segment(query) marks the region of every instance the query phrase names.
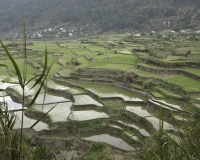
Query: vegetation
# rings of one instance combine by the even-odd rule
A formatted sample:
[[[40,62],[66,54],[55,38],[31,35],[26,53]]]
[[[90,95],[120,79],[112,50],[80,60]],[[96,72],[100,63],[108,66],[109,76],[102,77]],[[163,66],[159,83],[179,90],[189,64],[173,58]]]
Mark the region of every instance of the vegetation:
[[[198,133],[200,129],[200,127],[199,118],[194,121],[189,121],[188,120],[187,125],[175,124],[174,125],[176,128],[177,132],[175,135],[167,133],[163,130],[163,120],[164,116],[162,114],[162,110],[161,112],[160,123],[160,127],[159,132],[155,133],[145,144],[144,149],[141,153],[140,155],[140,159],[154,159],[169,160],[186,159],[190,160],[199,159],[200,155],[199,154],[200,145],[199,144],[199,138],[200,138]]]
[[[103,31],[109,31],[125,29],[129,30],[130,29],[145,29],[152,30],[171,27],[178,30],[186,28],[193,28],[198,25],[199,16],[198,9],[200,5],[199,0],[184,0],[184,4],[182,1],[173,0],[169,1],[165,0],[155,0],[151,1],[145,0],[141,1],[137,0],[127,0],[125,1],[121,0],[99,1],[101,0],[95,1],[87,0],[83,2],[82,0],[71,0],[65,1],[59,0],[55,1],[51,0],[45,0],[41,1],[37,0],[33,1],[29,0],[11,0],[9,1],[1,0],[0,14],[5,16],[0,17],[0,23],[3,24],[0,29],[4,32],[8,31],[17,27],[21,27],[21,21],[15,17],[20,17],[22,14],[22,10],[25,14],[25,17],[30,28],[34,30],[32,27],[44,28],[45,26],[49,25],[50,28],[52,25],[67,24],[73,26],[79,26],[88,33],[95,28],[94,32],[100,33]],[[182,7],[188,8],[183,11],[181,8]],[[161,26],[160,24],[165,24]],[[54,13],[53,15],[50,13]]]
[[[56,120],[51,122],[49,131],[43,131],[34,135],[46,138],[50,141],[59,139],[64,141],[65,145],[79,151],[80,158],[86,155],[84,159],[110,159],[117,153],[121,154],[124,159],[126,154],[119,149],[110,147],[106,144],[102,143],[91,143],[90,151],[84,144],[89,144],[89,142],[81,140],[83,134],[98,134],[102,131],[115,135],[125,141],[132,147],[142,152],[139,158],[144,159],[186,159],[199,158],[199,136],[197,135],[199,130],[199,113],[198,108],[200,91],[199,90],[199,52],[200,48],[197,41],[188,39],[188,35],[179,33],[181,35],[176,36],[178,33],[165,33],[168,38],[163,38],[157,35],[161,32],[149,34],[143,33],[139,38],[130,34],[122,35],[117,34],[108,36],[106,35],[78,39],[58,40],[51,40],[47,41],[47,45],[50,49],[49,53],[45,48],[45,54],[42,54],[43,46],[41,41],[31,41],[24,44],[32,44],[27,46],[17,42],[7,41],[5,44],[1,42],[2,46],[0,49],[1,68],[0,83],[6,86],[8,81],[13,86],[17,79],[22,89],[22,95],[19,90],[11,86],[1,90],[2,92],[1,97],[8,95],[15,102],[21,103],[25,107],[30,107],[25,112],[30,118],[37,118],[33,115],[38,113],[35,106],[42,106],[36,100],[37,96],[48,98],[44,100],[46,109],[53,106],[58,108],[50,110],[45,114],[54,115]],[[40,150],[44,152],[46,157],[53,156],[51,151],[47,149],[49,144],[41,143],[47,147],[36,148],[33,153],[32,146],[29,146],[23,139],[23,123],[19,132],[13,129],[15,118],[9,113],[1,111],[2,134],[1,139],[3,145],[8,144],[7,148],[2,146],[2,154],[9,158],[14,155],[23,158],[24,154],[28,152],[37,159],[42,156]],[[91,109],[94,114],[94,119],[84,120],[86,114],[90,113]],[[128,154],[130,159],[139,155],[132,149]],[[26,91],[25,87],[39,89],[30,94]],[[165,112],[158,117],[160,105],[164,108]],[[96,113],[104,113],[108,117],[95,117]],[[43,86],[47,93],[46,96],[39,94]],[[75,114],[79,115],[80,120],[72,120]],[[55,58],[55,63],[52,68],[47,62],[52,63]],[[5,135],[11,136],[5,140]],[[159,119],[161,119],[159,131]],[[10,148],[16,148],[16,150],[10,150]],[[12,95],[9,91],[14,90]],[[60,102],[58,97],[63,98]],[[24,60],[24,50],[25,52],[25,63]],[[198,39],[198,34],[194,33]],[[47,84],[43,85],[47,79]],[[32,109],[30,105],[35,105]],[[174,128],[169,128],[170,124]],[[8,71],[7,67],[12,69]]]
[[[98,142],[96,143],[92,143],[92,147],[91,145],[89,153],[85,156],[84,160],[112,160],[111,149],[109,146],[104,143]]]
[[[16,118],[14,114],[9,111],[7,106],[7,102],[0,103],[0,142],[1,146],[0,157],[3,159],[25,159],[26,156],[31,157],[32,155],[27,154],[26,143],[24,143],[23,137],[24,117],[24,113],[25,105],[29,107],[31,107],[35,101],[41,90],[51,67],[47,70],[47,49],[45,52],[45,61],[44,68],[41,74],[37,75],[27,81],[27,72],[28,74],[27,65],[27,54],[26,43],[25,22],[24,24],[24,49],[23,47],[24,55],[24,63],[22,68],[19,68],[19,67],[11,54],[3,43],[4,42],[0,41],[2,47],[8,57],[9,60],[13,66],[14,70],[15,71],[12,71],[17,78],[18,79],[18,83],[20,86],[22,90],[22,95],[21,99],[22,103],[22,109],[21,107],[22,112],[21,119],[22,119],[21,124],[20,131],[14,131],[14,127],[16,120]],[[33,98],[30,102],[29,104],[26,104],[26,93],[25,88],[30,82],[34,81],[35,79],[35,81],[30,90],[40,83],[42,84],[40,86]],[[29,128],[31,128],[35,126],[48,112],[44,115]],[[0,64],[0,66],[6,67],[8,68],[9,67],[5,64]],[[1,89],[0,91],[2,92],[5,90]]]

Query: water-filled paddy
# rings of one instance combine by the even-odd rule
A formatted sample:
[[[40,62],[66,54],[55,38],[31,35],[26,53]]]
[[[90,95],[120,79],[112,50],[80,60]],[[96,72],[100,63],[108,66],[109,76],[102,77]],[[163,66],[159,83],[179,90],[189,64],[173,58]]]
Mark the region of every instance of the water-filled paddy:
[[[113,86],[101,84],[91,84],[81,83],[77,83],[77,85],[81,86],[89,90],[100,97],[120,97],[124,99],[126,101],[143,101],[140,96],[130,91]]]
[[[65,90],[70,88],[67,86],[60,85],[55,83],[54,81],[50,80],[48,80],[47,85],[49,88],[60,90]]]
[[[109,114],[108,116],[107,114],[103,112],[99,112],[92,110],[88,110],[86,111],[74,111],[70,114],[69,119],[79,121],[84,121],[94,119],[105,118],[109,118]]]
[[[169,103],[164,100],[160,100],[152,99],[155,101],[170,107],[175,109],[182,110],[181,106],[174,104]]]
[[[131,112],[141,117],[143,117],[147,119],[153,126],[154,128],[158,130],[159,128],[160,121],[159,119],[155,117],[147,111],[141,108],[142,107],[136,107],[128,106],[127,105],[126,110]],[[171,129],[173,129],[172,125],[171,125],[168,123],[164,121],[164,127],[162,127],[166,130]]]
[[[135,114],[142,117],[147,117],[152,116],[149,112],[145,111],[147,110],[139,106],[126,106],[126,110]]]
[[[82,139],[91,141],[100,142],[104,142],[113,146],[121,149],[127,151],[133,151],[134,149],[133,147],[128,144],[123,140],[120,138],[112,136],[108,134],[98,134],[100,135],[95,135],[87,137],[83,137]]]
[[[8,87],[14,86],[18,84],[8,83],[1,83],[0,85],[0,89],[3,89],[4,90]]]
[[[126,121],[119,120],[117,121],[120,125],[121,124],[125,126],[133,128],[139,131],[141,135],[142,134],[143,136],[150,137],[150,135],[142,126],[134,124],[130,122]]]
[[[39,90],[40,86],[38,85],[36,85],[33,89],[32,87],[34,84],[33,80],[32,82],[31,82],[27,85],[25,87],[25,95],[28,96],[35,95],[38,90]],[[18,84],[19,85],[15,85],[10,88],[12,88],[16,91],[21,95],[22,95],[23,91],[20,85]],[[44,91],[43,87],[40,92],[41,93],[45,92]]]
[[[6,96],[4,97],[0,97],[0,102],[6,102],[7,106],[7,110],[11,111],[12,110],[18,110],[22,109],[22,104],[17,103],[12,100],[10,96]],[[6,109],[6,106],[4,106],[5,108],[3,109]]]
[[[91,96],[85,95],[75,95],[73,96],[75,101],[75,105],[95,105],[101,107],[103,107],[103,105],[90,97]]]
[[[159,127],[161,122],[158,118],[154,117],[146,117],[146,118],[153,126],[156,130],[159,130]],[[170,124],[164,121],[163,125],[163,129],[166,130],[172,130],[173,128],[174,127]]]
[[[163,104],[162,104],[159,102],[151,100],[148,101],[151,102],[153,104],[155,105],[153,106],[157,106],[159,109],[161,107],[167,109],[171,111],[176,111],[176,109],[174,108],[172,108]]]
[[[20,111],[16,111],[18,112],[14,112],[14,113],[16,117],[16,122],[14,126],[14,129],[19,129],[21,128],[22,112]],[[46,130],[49,130],[49,126],[47,124],[40,121],[40,122],[36,124],[37,125],[32,128],[36,131]],[[37,120],[31,119],[29,118],[24,115],[24,121],[23,128],[30,128],[36,121]]]
[[[66,122],[71,112],[71,110],[72,102],[68,102],[64,103],[52,104],[42,105],[44,106],[40,105],[37,105],[32,108],[34,109],[41,112],[46,113],[53,107],[54,107],[48,114],[53,122]]]
[[[43,104],[43,100],[44,102],[44,104],[55,103],[63,102],[67,102],[70,101],[70,100],[63,97],[62,97],[51,95],[47,93],[45,97],[45,101],[44,98],[44,93],[40,94],[39,94],[35,102],[35,103],[39,104]]]

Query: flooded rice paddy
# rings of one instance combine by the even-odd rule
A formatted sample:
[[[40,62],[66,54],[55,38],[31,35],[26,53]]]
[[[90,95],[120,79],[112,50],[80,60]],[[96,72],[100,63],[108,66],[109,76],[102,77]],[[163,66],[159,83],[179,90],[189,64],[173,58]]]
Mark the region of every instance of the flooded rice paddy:
[[[73,123],[89,123],[93,122],[92,120],[100,119],[102,126],[111,128],[111,131],[107,130],[103,131],[105,133],[100,133],[101,131],[95,131],[94,134],[87,133],[81,136],[82,139],[90,141],[100,142],[104,142],[110,145],[125,151],[133,151],[136,149],[130,145],[133,143],[127,143],[124,138],[120,137],[120,135],[124,134],[129,137],[131,142],[135,141],[139,142],[141,138],[146,138],[150,137],[152,133],[146,124],[141,122],[140,119],[147,121],[154,130],[159,130],[160,122],[156,113],[148,108],[149,103],[156,107],[162,107],[172,112],[183,111],[185,108],[181,105],[166,100],[156,99],[148,99],[138,94],[125,89],[119,88],[115,86],[104,84],[85,83],[79,82],[73,82],[74,86],[70,86],[71,79],[67,84],[67,79],[70,75],[69,69],[64,69],[54,74],[57,80],[60,76],[65,78],[58,82],[52,76],[48,78],[47,87],[55,90],[55,94],[47,92],[45,95],[43,87],[32,108],[32,111],[46,113],[51,110],[48,115],[51,120],[51,123],[60,124],[56,122],[62,122],[63,126],[68,123],[73,121]],[[0,102],[7,102],[8,110],[13,111],[16,117],[16,123],[14,127],[15,129],[19,129],[21,127],[22,105],[13,101],[11,97],[5,92],[0,92]],[[21,86],[16,84],[19,80],[15,77],[11,77],[8,73],[7,69],[3,69],[0,78],[0,88],[5,90],[9,87],[16,91],[21,97],[22,93]],[[40,86],[39,85],[30,90],[34,83],[33,81],[25,87],[25,95],[29,98],[33,98]],[[49,125],[40,121],[33,129],[36,131],[49,130]],[[24,115],[24,128],[28,128],[36,122],[36,119],[29,118]],[[163,126],[164,130],[172,130],[173,126],[168,121],[164,121]],[[106,105],[105,99],[112,100],[113,109]],[[136,115],[134,121],[122,115],[126,113],[132,116]],[[177,115],[173,117],[178,120],[186,120]],[[116,135],[111,135],[112,131],[114,131],[118,131]],[[129,51],[124,50],[120,52],[129,54]],[[61,93],[67,93],[67,98]],[[56,139],[56,135],[52,135]],[[41,68],[37,71],[41,71]]]
[[[109,115],[103,112],[99,112],[92,110],[88,110],[86,111],[73,111],[69,117],[69,119],[78,121],[82,121],[95,119],[108,118],[109,118]]]
[[[105,113],[103,109],[104,108],[104,104],[92,97],[87,94],[74,95],[72,100],[65,98],[60,95],[54,95],[47,93],[41,93],[37,98],[33,107],[33,111],[34,110],[45,113],[52,109],[48,114],[53,123],[60,122],[77,121],[85,121],[97,119],[108,119],[110,118],[109,114]],[[141,97],[129,91],[115,87],[107,85],[87,84],[80,85],[101,98],[108,97],[119,97],[124,99],[124,101],[128,101],[134,103],[143,101]],[[110,145],[126,151],[132,151],[135,149],[122,139],[118,137],[113,136],[108,133],[100,134],[89,136],[82,137],[82,139],[92,141],[98,141],[107,143]],[[144,106],[136,105],[126,105],[125,110],[127,112],[133,113],[140,117],[144,118],[151,123],[153,128],[159,131],[160,120],[147,110]],[[127,121],[121,120],[117,120],[115,124],[110,125],[110,127],[121,130],[124,133],[124,128],[128,127],[133,129],[141,135],[145,137],[150,137],[150,134],[147,130],[144,125]],[[165,101],[152,99],[153,100],[148,100],[158,106],[161,104],[167,109],[172,111],[177,110],[181,110],[181,107],[169,103]],[[22,109],[22,105],[13,101],[12,101],[11,97],[7,96],[4,98],[8,104],[9,110],[17,110]],[[69,90],[73,88],[63,85],[59,85],[52,81],[47,86],[56,90]],[[18,92],[21,92],[20,86],[15,84],[9,83],[2,83],[1,81],[0,86],[5,89],[9,86]],[[49,127],[46,123],[40,122],[33,128],[36,131],[49,130]],[[21,127],[21,111],[14,112],[17,118],[14,128],[17,129]],[[28,128],[37,121],[24,116],[24,128]],[[125,130],[127,136],[136,141],[138,141],[138,137],[136,136],[134,132],[130,132]],[[172,125],[164,121],[164,129],[166,130],[173,129]],[[31,90],[25,93],[30,96],[35,94],[38,88]],[[102,111],[91,110],[91,105],[99,107]],[[30,89],[31,84],[27,87],[26,92]],[[76,110],[73,106],[80,106]],[[3,97],[1,97],[0,101],[3,101]]]
[[[137,125],[133,123],[126,121],[118,120],[117,122],[122,125],[133,128],[139,131],[141,135],[145,136],[146,137],[150,137],[150,134],[144,129],[145,128],[139,125]]]
[[[9,110],[7,111],[16,110],[21,110],[22,108],[22,104],[21,104],[14,102],[10,96],[6,96],[4,97],[0,97],[0,103],[4,103],[5,101],[6,105],[5,103],[3,110]]]
[[[43,105],[37,105],[33,106],[33,110],[34,109],[41,112],[46,113],[51,109],[52,109],[48,114],[53,122],[65,122],[67,121],[69,116],[71,112],[71,110],[72,102],[66,102],[64,103],[53,104]]]
[[[119,97],[125,100],[126,101],[143,101],[140,97],[140,96],[130,91],[113,86],[102,84],[91,84],[81,83],[77,83],[77,85],[78,85],[85,88],[89,90],[100,97]]]
[[[16,117],[16,122],[14,126],[14,129],[19,129],[21,128],[22,116],[22,111],[16,111],[18,112],[14,112],[14,114]],[[32,128],[36,131],[49,130],[49,125],[45,124],[47,123],[40,122],[38,123]],[[36,121],[37,120],[31,119],[29,118],[24,115],[24,121],[23,128],[30,128]]]
[[[66,98],[58,96],[48,94],[47,92],[46,94],[44,93],[40,94],[39,94],[35,102],[35,103],[40,104],[44,104],[42,103],[47,104],[55,103],[64,102],[69,102],[70,100]]]
[[[82,139],[91,141],[100,142],[104,142],[108,144],[110,144],[110,145],[123,150],[127,151],[131,151],[135,150],[135,149],[123,140],[120,138],[113,136],[112,136],[108,134],[98,134],[100,135],[95,135],[87,137],[82,137]]]
[[[101,107],[103,107],[103,105],[92,98],[90,96],[86,95],[75,95],[73,96],[75,101],[75,105],[95,105]]]

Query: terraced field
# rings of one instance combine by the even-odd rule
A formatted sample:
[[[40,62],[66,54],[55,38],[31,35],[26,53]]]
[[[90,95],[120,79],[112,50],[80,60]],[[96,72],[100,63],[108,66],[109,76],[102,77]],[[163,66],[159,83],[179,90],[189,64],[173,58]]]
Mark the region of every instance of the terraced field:
[[[45,131],[40,133],[39,138],[46,137],[51,133],[51,139],[66,139],[61,136],[74,134],[77,139],[81,138],[87,141],[102,141],[122,151],[133,152],[141,147],[141,144],[159,130],[160,119],[159,121],[160,107],[164,112],[164,129],[168,132],[175,131],[174,122],[186,121],[188,116],[193,119],[192,115],[198,107],[200,96],[200,81],[199,60],[191,57],[200,56],[196,42],[192,42],[185,40],[183,44],[176,39],[170,40],[159,39],[155,36],[149,36],[145,35],[139,38],[127,35],[112,35],[73,40],[47,41],[48,59],[48,67],[53,62],[53,66],[48,76],[48,80],[32,107],[26,108],[25,115],[25,128],[29,128],[41,114],[48,112],[53,107],[54,107],[48,114],[46,118],[34,128],[35,131],[48,130],[48,135]],[[6,56],[1,47],[0,49],[1,63],[8,67],[0,67],[0,89],[6,90],[0,94],[0,102],[6,101],[8,104],[8,109],[13,110],[17,116],[21,114],[21,106],[19,98],[22,94],[20,87],[17,83],[18,79],[13,71],[14,69],[11,63]],[[28,79],[42,72],[44,64],[44,57],[43,53],[45,44],[41,41],[32,41],[27,47],[27,75]],[[22,72],[24,64],[22,46],[19,42],[7,42],[8,47]],[[29,102],[39,87],[30,90],[32,84],[29,84],[26,89],[26,100]],[[177,47],[172,51],[171,48],[172,44]],[[17,122],[15,128],[19,128],[19,122]],[[191,53],[186,55],[190,49]],[[11,92],[15,93],[11,97]]]

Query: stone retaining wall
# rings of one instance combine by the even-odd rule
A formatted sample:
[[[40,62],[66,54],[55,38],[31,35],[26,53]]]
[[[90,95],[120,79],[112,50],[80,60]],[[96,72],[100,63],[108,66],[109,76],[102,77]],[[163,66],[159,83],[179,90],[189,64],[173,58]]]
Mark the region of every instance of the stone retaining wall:
[[[158,59],[147,58],[143,57],[138,57],[141,59],[147,62],[148,63],[153,64],[158,66],[167,67],[189,67],[196,68],[200,67],[200,63],[198,62],[186,62],[188,61],[184,62],[178,62],[170,63],[158,60]]]

